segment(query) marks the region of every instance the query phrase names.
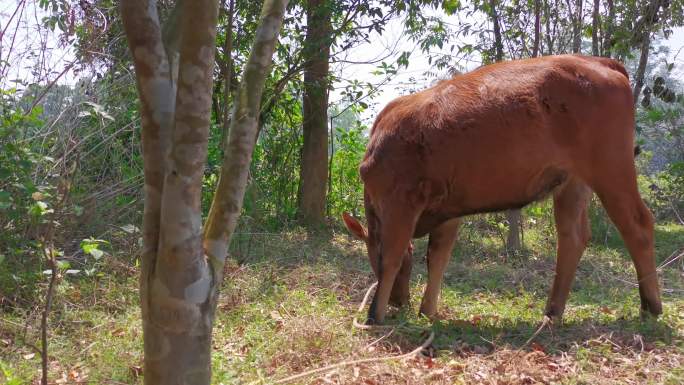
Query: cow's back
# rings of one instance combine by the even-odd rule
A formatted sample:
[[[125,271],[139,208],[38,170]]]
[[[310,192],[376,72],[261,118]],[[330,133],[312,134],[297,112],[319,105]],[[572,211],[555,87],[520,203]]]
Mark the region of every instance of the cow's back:
[[[525,204],[543,194],[547,184],[554,185],[564,172],[582,172],[579,168],[586,167],[609,138],[625,141],[620,146],[631,146],[633,126],[628,123],[633,112],[631,91],[624,67],[610,59],[566,55],[500,63],[484,67],[442,82],[427,90],[395,99],[379,115],[372,129],[368,149],[360,170],[362,178],[371,195],[394,193],[399,189],[409,194],[430,194],[431,206],[448,205],[452,201],[467,207],[466,211],[496,210]],[[506,189],[512,193],[503,204],[492,192],[500,191],[496,186]],[[621,116],[627,117],[622,125],[612,124]],[[468,186],[460,185],[461,181],[468,181]]]

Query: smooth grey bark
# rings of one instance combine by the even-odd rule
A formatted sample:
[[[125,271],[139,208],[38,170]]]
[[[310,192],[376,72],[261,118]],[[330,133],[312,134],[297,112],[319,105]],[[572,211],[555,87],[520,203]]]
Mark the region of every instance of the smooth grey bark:
[[[326,184],[328,177],[328,112],[328,85],[330,50],[332,42],[331,5],[325,0],[308,0],[307,7],[307,31],[304,44],[305,63],[304,72],[303,121],[303,142],[300,174],[301,194],[299,201],[298,214],[302,222],[312,227],[324,225],[326,200]]]
[[[218,184],[205,226],[204,237],[204,250],[212,265],[215,282],[220,282],[229,244],[237,223],[243,203],[252,153],[256,142],[260,112],[260,104],[266,77],[270,68],[275,47],[287,4],[287,0],[266,0],[263,5],[259,24],[248,60],[246,64],[241,83],[236,93],[227,141]],[[218,291],[214,291],[214,307]]]

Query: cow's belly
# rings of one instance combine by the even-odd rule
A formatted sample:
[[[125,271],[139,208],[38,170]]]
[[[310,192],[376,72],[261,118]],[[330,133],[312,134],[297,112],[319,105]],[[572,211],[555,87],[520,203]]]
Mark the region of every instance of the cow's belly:
[[[422,237],[444,222],[450,219],[467,215],[502,211],[521,208],[531,203],[542,199],[550,194],[567,180],[569,174],[567,170],[556,167],[548,166],[523,170],[510,170],[502,169],[500,173],[487,174],[477,170],[478,178],[468,175],[461,175],[451,179],[448,183],[439,183],[446,187],[433,189],[438,193],[432,196],[427,208],[420,216],[415,228],[414,237]],[[460,183],[461,180],[470,182],[468,184]]]

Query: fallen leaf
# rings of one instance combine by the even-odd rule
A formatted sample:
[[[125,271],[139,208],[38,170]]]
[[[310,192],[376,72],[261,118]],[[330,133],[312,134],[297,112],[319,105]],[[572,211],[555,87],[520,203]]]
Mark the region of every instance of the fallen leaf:
[[[425,361],[425,366],[430,369],[432,369],[434,366],[434,360],[430,357],[428,357]]]
[[[531,345],[530,345],[533,351],[537,351],[540,352],[545,353],[545,350],[543,346],[535,342],[532,342]]]
[[[600,309],[601,312],[605,314],[614,314],[614,311],[606,306],[602,306]]]

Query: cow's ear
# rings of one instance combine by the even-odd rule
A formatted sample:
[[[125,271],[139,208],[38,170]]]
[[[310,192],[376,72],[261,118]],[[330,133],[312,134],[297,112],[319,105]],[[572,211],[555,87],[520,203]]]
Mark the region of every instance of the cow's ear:
[[[342,216],[345,224],[348,230],[357,238],[362,240],[367,241],[368,236],[366,228],[355,218],[345,211]]]

